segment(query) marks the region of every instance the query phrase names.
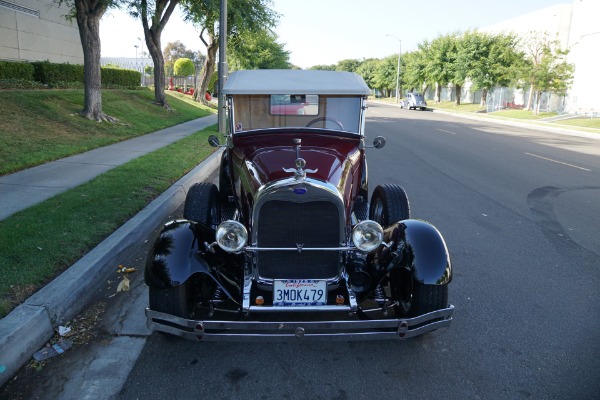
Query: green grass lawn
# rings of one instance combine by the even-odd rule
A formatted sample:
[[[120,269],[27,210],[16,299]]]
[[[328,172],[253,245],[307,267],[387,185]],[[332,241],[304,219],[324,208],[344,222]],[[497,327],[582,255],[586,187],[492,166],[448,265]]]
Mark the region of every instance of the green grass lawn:
[[[208,135],[217,133],[217,128],[213,126],[149,154],[136,159],[103,174],[91,181],[18,213],[0,222],[0,271],[2,275],[0,282],[0,318],[50,280],[59,274],[88,252],[214,151],[207,143]]]
[[[77,114],[83,107],[83,90],[42,90],[0,91],[0,175],[13,172],[145,134],[184,122],[209,115],[215,111],[170,93],[169,102],[174,111],[169,111],[154,104],[154,93],[147,89],[138,90],[103,90],[103,112],[119,119],[120,123],[115,124],[99,123],[82,118]]]
[[[503,110],[499,110],[488,114],[490,115],[508,118],[527,120],[536,120],[551,117],[559,115],[555,112],[549,113],[545,112],[541,112],[536,115],[533,111],[513,109],[505,109]]]
[[[561,125],[571,126],[584,127],[592,128],[600,130],[600,118],[596,117],[597,118],[581,117],[579,118],[567,119],[563,120],[555,121],[556,124]]]
[[[103,174],[91,181],[18,213],[0,222],[0,319],[13,308],[92,249],[150,202],[214,151],[207,143],[207,135],[216,133],[216,127],[211,127],[149,154],[145,155]],[[119,119],[119,123],[99,123],[87,120],[78,115],[83,103],[83,90],[44,90],[0,91],[0,174],[4,174],[148,133],[211,114],[214,110],[194,102],[187,96],[167,91],[172,112],[153,104],[154,93],[147,89],[136,90],[103,90],[103,112]]]
[[[465,103],[459,104],[461,105],[456,106],[453,101],[445,101],[437,103],[434,103],[433,100],[428,100],[428,108],[444,110],[445,111],[459,112],[472,113],[484,110],[479,104]]]

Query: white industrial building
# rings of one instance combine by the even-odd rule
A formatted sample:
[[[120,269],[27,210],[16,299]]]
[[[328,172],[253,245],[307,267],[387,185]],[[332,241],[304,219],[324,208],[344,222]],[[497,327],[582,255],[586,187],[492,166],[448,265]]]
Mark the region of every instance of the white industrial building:
[[[58,63],[83,64],[83,53],[76,21],[69,22],[65,17],[70,11],[69,7],[63,5],[59,6],[54,0],[0,0],[0,60],[15,61],[48,61]]]
[[[573,114],[587,114],[600,112],[600,101],[598,97],[600,90],[600,81],[597,71],[600,58],[598,54],[600,47],[600,0],[574,0],[572,4],[560,4],[546,8],[486,27],[481,31],[492,32],[513,32],[522,37],[527,37],[533,32],[547,33],[558,40],[562,48],[570,50],[566,60],[575,66],[573,85],[564,99],[553,96],[548,105],[548,109],[562,111]],[[519,99],[517,93],[517,97],[514,101],[518,103],[525,99]]]

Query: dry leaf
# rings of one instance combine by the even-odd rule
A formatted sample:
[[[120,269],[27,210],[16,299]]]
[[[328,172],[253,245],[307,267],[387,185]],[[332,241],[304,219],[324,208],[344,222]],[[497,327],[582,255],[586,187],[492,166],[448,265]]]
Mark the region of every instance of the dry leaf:
[[[117,292],[125,291],[129,291],[130,289],[130,281],[126,274],[123,278],[123,279],[119,284],[117,288]]]

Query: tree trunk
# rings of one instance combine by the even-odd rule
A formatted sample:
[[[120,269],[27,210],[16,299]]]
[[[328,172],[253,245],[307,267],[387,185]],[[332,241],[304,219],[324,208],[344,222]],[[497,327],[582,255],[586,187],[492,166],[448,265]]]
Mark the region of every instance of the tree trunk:
[[[161,40],[161,35],[163,30],[179,1],[180,0],[156,0],[154,3],[155,11],[151,18],[152,26],[148,25],[148,7],[147,0],[141,0],[140,6],[141,16],[147,46],[154,63],[154,72],[155,102],[166,109],[171,110],[168,104],[164,90],[165,86],[165,81],[164,58],[162,53]]]
[[[169,110],[171,109],[166,99],[165,90],[165,77],[164,58],[162,54],[161,47],[160,37],[158,37],[151,31],[146,34],[151,40],[147,40],[147,44],[149,52],[153,60],[154,66],[154,87],[155,103]]]
[[[102,111],[101,70],[100,62],[101,48],[100,37],[99,32],[100,20],[107,8],[107,2],[98,2],[91,0],[75,0],[76,18],[79,30],[84,57],[84,105],[81,115],[89,120],[116,122],[115,118],[105,115]]]
[[[534,87],[532,82],[532,85],[531,83],[530,88],[527,105],[526,110],[531,111],[532,109],[532,104]]]
[[[438,83],[436,83],[436,89],[435,91],[434,102],[437,103],[435,104],[440,103],[441,93],[441,85]]]
[[[541,91],[537,91],[536,93],[536,97],[534,113],[535,115],[539,115],[539,111],[541,103],[541,97],[542,93]]]
[[[482,90],[482,96],[481,100],[480,105],[482,108],[486,108],[487,104],[487,100],[488,90],[489,89],[485,88],[483,89]]]
[[[461,96],[462,86],[457,84],[455,84],[455,106],[459,106],[461,103]]]
[[[207,31],[208,41],[204,43],[207,47],[207,55],[205,64],[201,74],[201,78],[199,81],[199,87],[196,88],[194,95],[197,96],[195,99],[200,102],[206,105],[210,105],[210,103],[206,100],[205,95],[207,91],[210,80],[215,70],[216,60],[216,56],[218,48],[218,42],[212,33],[208,32]]]

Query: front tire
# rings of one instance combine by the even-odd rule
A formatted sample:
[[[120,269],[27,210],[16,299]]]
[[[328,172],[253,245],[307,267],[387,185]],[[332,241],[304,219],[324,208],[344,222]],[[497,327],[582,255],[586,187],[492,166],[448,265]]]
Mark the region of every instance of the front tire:
[[[409,286],[404,282],[397,282],[392,277],[391,291],[393,300],[398,302],[396,309],[397,315],[403,317],[414,317],[448,307],[448,285],[427,285],[416,283],[411,279]]]
[[[371,220],[378,222],[384,228],[393,223],[401,220],[410,219],[410,208],[407,194],[401,186],[394,184],[384,184],[376,187],[372,195],[369,215]]]
[[[196,222],[215,227],[221,222],[221,212],[219,200],[219,192],[216,186],[210,183],[197,183],[190,187],[186,197],[183,215],[185,219]]]
[[[167,288],[161,288],[149,287],[149,308],[152,310],[169,314],[184,318],[190,318],[193,305],[187,289],[187,282],[178,286]]]

